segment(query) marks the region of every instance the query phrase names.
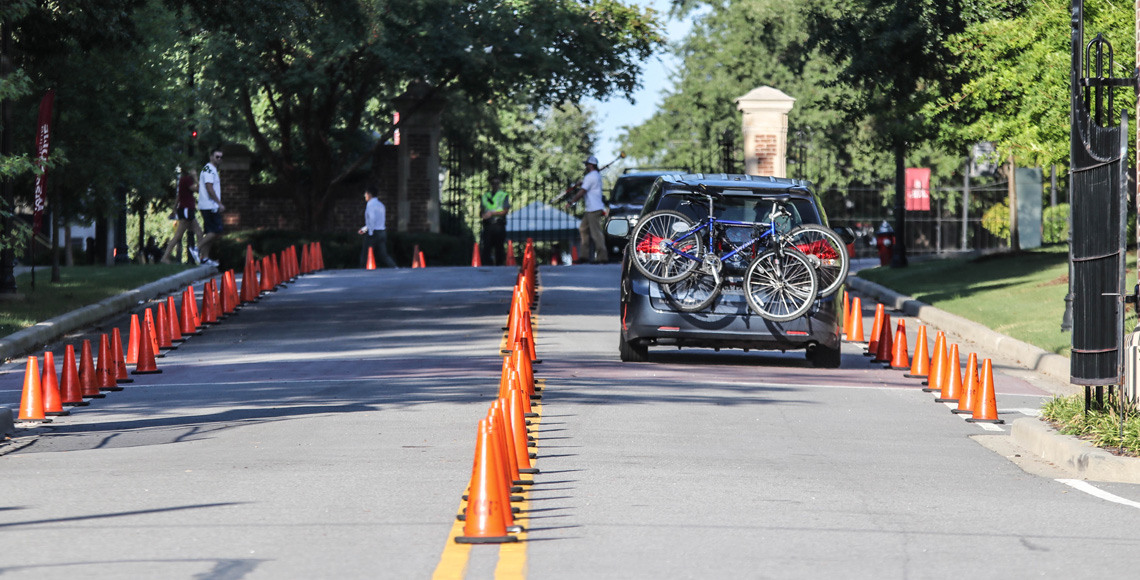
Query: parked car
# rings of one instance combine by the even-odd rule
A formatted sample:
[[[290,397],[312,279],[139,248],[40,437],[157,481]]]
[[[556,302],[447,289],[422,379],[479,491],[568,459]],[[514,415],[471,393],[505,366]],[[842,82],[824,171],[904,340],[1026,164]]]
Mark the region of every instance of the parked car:
[[[724,280],[719,293],[711,304],[701,304],[696,312],[677,301],[672,285],[653,282],[632,265],[632,250],[627,243],[622,258],[620,289],[620,356],[623,361],[645,362],[650,346],[760,349],[785,351],[803,349],[808,359],[817,367],[836,368],[840,365],[840,349],[842,310],[842,285],[828,295],[816,298],[805,314],[784,322],[777,322],[756,313],[746,300],[743,279],[752,257],[767,248],[761,241],[754,253],[742,252],[722,262],[719,271]],[[656,179],[638,216],[614,216],[606,223],[609,235],[629,238],[636,221],[657,210],[672,210],[687,215],[695,223],[708,214],[707,204],[693,200],[695,191],[715,196],[716,218],[761,223],[773,221],[777,206],[786,231],[802,224],[828,225],[821,204],[808,182],[781,178],[740,175],[673,174],[660,176]],[[851,231],[842,228],[838,233],[844,251],[853,238]],[[747,243],[751,231],[746,226],[741,233],[728,232],[722,235],[744,237],[733,244]]]
[[[653,185],[657,178],[663,175],[682,173],[687,171],[672,169],[645,168],[626,168],[616,181],[607,200],[609,207],[609,218],[619,217],[634,218],[639,215]],[[611,236],[607,232],[606,239],[607,248],[612,260],[620,257],[626,242],[626,237]]]

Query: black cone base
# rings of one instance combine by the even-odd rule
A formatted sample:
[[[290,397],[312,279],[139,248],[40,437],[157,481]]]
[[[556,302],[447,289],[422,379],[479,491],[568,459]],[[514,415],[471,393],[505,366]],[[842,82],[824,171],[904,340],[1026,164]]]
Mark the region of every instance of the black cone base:
[[[131,371],[131,374],[139,375],[142,374],[158,374],[162,373],[162,369],[158,369],[146,371],[142,371],[135,369],[137,370]]]
[[[485,544],[518,542],[518,537],[507,535],[505,536],[471,537],[465,536],[458,536],[454,539],[456,543],[467,544]]]
[[[971,417],[966,419],[967,422],[974,423],[980,423],[1003,424],[1005,421],[1001,419],[976,419]]]
[[[957,399],[941,398],[937,398],[936,397],[935,402],[942,403],[957,403],[960,401]]]

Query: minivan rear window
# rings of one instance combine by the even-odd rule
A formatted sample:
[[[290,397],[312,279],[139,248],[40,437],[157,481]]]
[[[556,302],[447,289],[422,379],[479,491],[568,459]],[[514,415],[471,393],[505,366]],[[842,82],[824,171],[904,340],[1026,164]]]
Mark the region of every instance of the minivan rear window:
[[[726,195],[714,201],[714,209],[717,219],[746,222],[771,222],[771,214],[777,199],[783,195],[773,194],[771,195]],[[708,199],[693,195],[687,191],[666,191],[656,208],[678,210],[696,221],[705,218],[708,213]],[[820,220],[816,212],[814,204],[810,199],[791,197],[784,205],[793,216],[780,223],[781,229],[798,226],[804,223],[819,224]]]

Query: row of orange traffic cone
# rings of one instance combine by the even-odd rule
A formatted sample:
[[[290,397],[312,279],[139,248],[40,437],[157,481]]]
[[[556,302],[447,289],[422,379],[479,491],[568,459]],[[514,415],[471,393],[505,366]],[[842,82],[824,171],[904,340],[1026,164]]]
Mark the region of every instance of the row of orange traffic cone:
[[[971,422],[1004,423],[998,417],[991,359],[983,359],[980,368],[976,352],[968,354],[965,377],[962,376],[959,348],[957,344],[948,344],[943,330],[936,334],[933,357],[929,355],[926,325],[920,326],[916,341],[915,355],[912,360],[908,355],[906,329],[904,320],[898,320],[893,340],[890,332],[891,320],[882,303],[877,304],[869,342],[863,337],[862,306],[859,296],[849,300],[845,292],[844,297],[845,310],[848,314],[844,323],[844,331],[850,342],[867,342],[868,348],[864,354],[873,357],[872,362],[887,363],[888,368],[909,371],[905,377],[926,379],[924,391],[938,393],[936,402],[955,403],[954,413],[972,415],[966,420]]]
[[[240,293],[232,269],[222,275],[220,284],[212,278],[203,284],[200,310],[193,285],[182,291],[181,306],[177,308],[173,294],[153,307],[144,308],[141,322],[137,313],[130,316],[128,347],[124,350],[119,328],[113,328],[110,335],[101,334],[98,365],[94,361],[90,339],[82,341],[81,355],[77,365],[74,345],[66,345],[61,372],[57,373],[53,351],[44,352],[42,374],[37,356],[28,357],[18,418],[21,422],[40,423],[50,422],[49,416],[69,415],[63,406],[88,406],[86,399],[102,398],[104,391],[122,391],[121,384],[133,382],[126,370],[128,364],[135,366],[133,375],[161,373],[155,359],[164,356],[163,350],[173,350],[189,335],[199,334],[203,328],[235,312],[240,305],[256,300],[262,291],[268,291],[296,276],[323,268],[323,259],[319,242],[304,246],[299,260],[294,247],[264,258],[259,267],[255,262],[251,248],[247,247],[245,268]]]
[[[532,321],[532,307],[536,294],[535,275],[536,271],[533,244],[528,242],[523,254],[523,262],[514,288],[505,336],[506,341],[498,397],[478,424],[474,463],[463,513],[456,517],[464,522],[463,535],[455,537],[456,543],[477,544],[515,542],[524,528],[516,523],[515,514],[521,511],[510,504],[525,500],[524,496],[511,494],[524,491],[522,486],[533,484],[533,479],[522,478],[524,474],[539,474],[531,462],[537,456],[529,450],[537,445],[527,431],[528,418],[539,418],[538,407],[532,402],[541,398],[533,371],[536,362]]]
[[[509,266],[517,266],[513,241],[508,239],[504,265]],[[473,248],[471,263],[471,267],[481,267],[482,263],[479,243],[475,242]],[[557,252],[551,254],[550,264],[555,266],[560,265],[560,258]],[[577,262],[578,258],[578,252],[577,247],[571,246],[571,263]],[[533,238],[527,238],[527,246],[533,247]],[[524,248],[524,260],[527,255]],[[417,256],[420,255],[417,248]],[[422,255],[419,259],[422,260]]]

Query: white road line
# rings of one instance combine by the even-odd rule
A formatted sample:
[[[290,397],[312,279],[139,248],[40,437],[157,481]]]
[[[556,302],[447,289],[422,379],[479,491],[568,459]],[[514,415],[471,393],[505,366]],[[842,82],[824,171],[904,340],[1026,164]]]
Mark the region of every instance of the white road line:
[[[985,423],[976,423],[984,430],[996,432],[1004,432],[1003,428],[995,424]]]
[[[1082,480],[1070,479],[1055,479],[1059,482],[1098,498],[1123,505],[1135,508],[1140,509],[1140,502],[1128,500],[1102,490]]]
[[[1040,417],[1041,413],[1040,409],[1020,408],[1007,409],[1010,411],[1017,412],[1026,415],[1036,417]]]

